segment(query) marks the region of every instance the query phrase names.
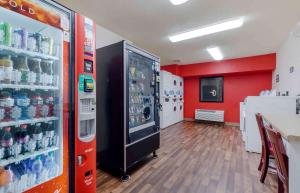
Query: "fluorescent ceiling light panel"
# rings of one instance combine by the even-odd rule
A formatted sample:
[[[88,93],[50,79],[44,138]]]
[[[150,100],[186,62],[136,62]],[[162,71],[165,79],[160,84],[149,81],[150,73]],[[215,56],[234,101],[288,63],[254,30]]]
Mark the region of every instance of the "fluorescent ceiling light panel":
[[[224,58],[219,48],[218,47],[214,47],[212,48],[208,48],[207,50],[212,57],[216,60],[222,60]]]
[[[211,34],[228,30],[241,27],[242,26],[244,22],[243,18],[239,18],[239,19],[230,20],[225,22],[220,23],[211,25],[206,27],[204,27],[194,30],[182,33],[177,35],[171,36],[169,38],[171,42],[177,42],[189,39],[207,35]]]
[[[188,1],[190,0],[170,0],[170,2],[174,5],[179,5],[187,2]]]

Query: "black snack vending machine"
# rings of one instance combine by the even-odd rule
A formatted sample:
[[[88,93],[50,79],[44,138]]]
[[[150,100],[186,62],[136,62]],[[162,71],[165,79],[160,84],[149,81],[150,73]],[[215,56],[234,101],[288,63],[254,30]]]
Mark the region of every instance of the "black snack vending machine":
[[[124,41],[105,47],[97,49],[97,83],[97,120],[102,123],[97,125],[97,163],[98,167],[117,175],[121,175],[121,180],[126,181],[129,177],[127,174],[127,170],[153,152],[153,157],[157,157],[156,152],[160,145],[159,108],[160,110],[159,95],[159,82],[160,60],[158,57],[135,46],[125,41]]]

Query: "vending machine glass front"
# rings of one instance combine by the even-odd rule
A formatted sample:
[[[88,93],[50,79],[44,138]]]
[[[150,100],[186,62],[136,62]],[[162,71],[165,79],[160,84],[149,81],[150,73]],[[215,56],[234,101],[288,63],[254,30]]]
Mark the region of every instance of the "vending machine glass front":
[[[155,115],[154,111],[155,105],[155,90],[156,86],[155,77],[155,61],[139,53],[129,50],[127,50],[128,71],[128,89],[129,97],[128,95],[129,105],[128,111],[129,117],[129,138],[130,142],[138,140],[151,134],[155,132],[154,128],[155,126]]]
[[[0,21],[0,167],[1,173],[6,175],[0,175],[1,180],[0,189],[0,193],[12,192],[16,193],[26,191],[61,175],[63,171],[63,98],[64,91],[63,84],[63,30],[53,20],[58,19],[62,21],[62,15],[55,15],[47,5],[40,4],[35,4],[30,1],[16,1],[17,7],[12,10],[9,4],[1,4],[0,11],[1,16]],[[22,4],[23,12],[19,9]],[[36,16],[31,17],[32,13]]]

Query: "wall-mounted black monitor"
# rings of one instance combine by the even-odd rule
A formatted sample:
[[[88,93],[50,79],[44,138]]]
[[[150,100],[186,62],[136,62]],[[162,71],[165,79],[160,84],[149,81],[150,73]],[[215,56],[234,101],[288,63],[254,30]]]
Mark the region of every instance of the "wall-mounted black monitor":
[[[224,77],[207,77],[205,78],[200,78],[200,102],[216,102],[221,103],[225,100],[223,99],[224,87]]]

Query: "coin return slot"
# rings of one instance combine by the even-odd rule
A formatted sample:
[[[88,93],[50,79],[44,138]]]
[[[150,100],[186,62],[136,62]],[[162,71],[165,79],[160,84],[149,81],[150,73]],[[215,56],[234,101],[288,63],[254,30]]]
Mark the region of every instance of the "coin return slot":
[[[85,177],[90,177],[88,176],[92,175],[92,170],[90,170],[85,173]]]

